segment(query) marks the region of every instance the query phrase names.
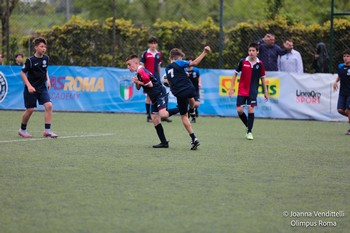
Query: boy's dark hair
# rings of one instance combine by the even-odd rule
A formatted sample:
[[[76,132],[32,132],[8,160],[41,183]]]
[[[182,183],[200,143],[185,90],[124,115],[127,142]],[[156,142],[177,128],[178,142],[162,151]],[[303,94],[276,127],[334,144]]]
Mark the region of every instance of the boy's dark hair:
[[[19,56],[21,56],[23,59],[24,55],[21,53],[19,53],[15,55],[15,59],[16,58]]]
[[[343,53],[344,56],[345,54],[350,55],[350,49],[346,49]]]
[[[190,60],[193,61],[194,59],[194,57],[193,56],[190,56],[186,57],[186,60]]]
[[[135,58],[139,59],[138,58],[138,56],[134,54],[133,54],[129,56],[125,59],[125,63],[126,62]]]
[[[148,43],[158,43],[158,41],[157,37],[153,36],[152,36],[148,39]]]
[[[170,59],[176,60],[178,57],[185,57],[185,55],[181,50],[177,48],[173,48],[173,50],[172,48],[169,54]]]
[[[258,52],[259,50],[259,44],[255,42],[253,42],[249,44],[248,49],[252,47],[256,49]]]
[[[47,44],[46,38],[45,40],[43,37],[37,37],[39,38],[35,38],[33,42],[34,46],[38,46],[40,43],[44,43],[46,46]]]

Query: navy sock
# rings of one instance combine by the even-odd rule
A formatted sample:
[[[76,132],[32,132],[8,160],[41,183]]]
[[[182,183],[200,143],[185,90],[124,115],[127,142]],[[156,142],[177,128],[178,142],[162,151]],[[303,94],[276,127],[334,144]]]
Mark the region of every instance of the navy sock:
[[[145,104],[146,108],[146,112],[148,117],[151,117],[150,110],[150,104],[145,103],[147,104]]]
[[[254,113],[248,113],[248,132],[251,132],[253,127],[254,119]]]
[[[167,142],[164,132],[163,128],[161,124],[157,124],[159,125],[155,126],[156,131],[159,138],[162,144],[163,143],[167,143]]]
[[[23,124],[22,122],[21,126],[21,130],[26,130],[27,124]]]
[[[243,112],[242,114],[238,114],[239,116],[239,117],[246,127],[248,126],[248,122],[247,115]]]
[[[174,107],[176,108],[168,109],[169,117],[178,113],[179,111],[178,107]]]
[[[190,136],[192,140],[193,141],[194,141],[196,137],[194,133],[190,134]]]
[[[45,129],[47,130],[51,128],[51,124],[46,124],[45,122]]]

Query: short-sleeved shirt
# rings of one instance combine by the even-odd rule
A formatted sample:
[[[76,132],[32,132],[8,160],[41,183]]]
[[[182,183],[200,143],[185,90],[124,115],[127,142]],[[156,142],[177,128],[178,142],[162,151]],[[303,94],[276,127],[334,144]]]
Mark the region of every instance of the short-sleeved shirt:
[[[140,61],[148,71],[150,71],[156,78],[160,80],[159,68],[158,70],[158,68],[162,61],[162,57],[161,52],[157,51],[154,53],[151,52],[149,48],[148,50],[144,51],[142,54]]]
[[[246,59],[241,59],[235,71],[237,73],[241,72],[239,83],[238,91],[238,95],[243,96],[249,97],[253,98],[253,99],[257,97],[258,93],[259,80],[265,76],[265,69],[262,61],[257,58],[257,62],[255,64],[251,64],[248,59],[248,57],[244,58]]]
[[[170,90],[176,97],[179,93],[188,89],[194,89],[194,87],[186,72],[185,68],[189,67],[190,62],[189,61],[181,60],[176,60],[176,61],[166,66],[165,73],[166,71],[167,79],[170,85]]]
[[[338,71],[338,75],[340,79],[340,87],[339,94],[345,96],[350,96],[350,66],[348,66],[344,65],[340,67]]]
[[[187,70],[188,74],[189,74],[189,78],[191,81],[197,92],[199,91],[199,84],[200,72],[198,68],[197,67],[193,67],[191,70]]]
[[[158,96],[158,95],[166,93],[166,91],[165,89],[158,80],[159,79],[155,78],[153,74],[144,67],[143,66],[139,66],[137,70],[137,74],[138,80],[144,83],[144,87],[143,85],[142,87],[145,93],[147,93],[152,101],[153,102],[155,102]],[[154,83],[152,87],[149,87],[150,83]]]
[[[29,83],[35,88],[39,88],[45,86],[47,79],[47,70],[49,62],[49,57],[45,55],[42,55],[44,56],[40,58],[35,56],[32,56],[26,59],[26,61],[22,69],[23,72],[26,73]]]

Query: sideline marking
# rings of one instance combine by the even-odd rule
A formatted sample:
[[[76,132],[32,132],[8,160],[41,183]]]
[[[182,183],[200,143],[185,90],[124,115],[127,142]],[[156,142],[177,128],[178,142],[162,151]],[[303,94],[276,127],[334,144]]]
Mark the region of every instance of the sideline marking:
[[[21,142],[34,141],[47,140],[51,139],[52,140],[66,139],[73,138],[93,137],[111,136],[114,135],[111,133],[108,133],[104,134],[99,134],[81,135],[63,136],[55,138],[44,138],[46,137],[40,138],[32,138],[22,139],[10,140],[6,140],[0,141],[0,143],[4,143]]]

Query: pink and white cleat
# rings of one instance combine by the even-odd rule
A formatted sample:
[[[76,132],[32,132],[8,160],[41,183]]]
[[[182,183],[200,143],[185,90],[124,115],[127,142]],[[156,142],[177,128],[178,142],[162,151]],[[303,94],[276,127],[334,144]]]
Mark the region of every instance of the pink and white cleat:
[[[32,135],[27,132],[27,130],[23,130],[21,128],[18,132],[18,135],[25,138],[32,138]]]
[[[45,137],[56,138],[59,136],[50,130],[45,130],[43,133],[44,138]]]

